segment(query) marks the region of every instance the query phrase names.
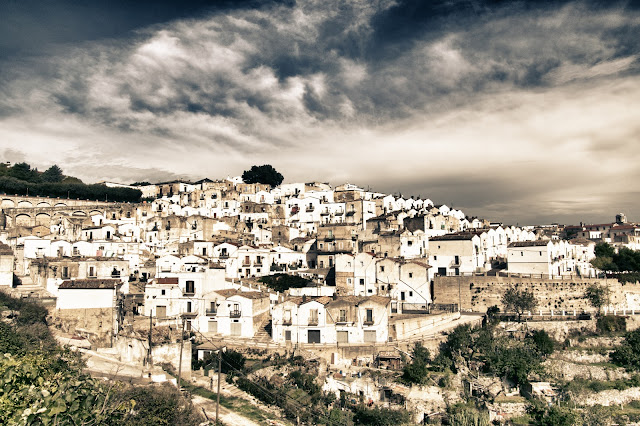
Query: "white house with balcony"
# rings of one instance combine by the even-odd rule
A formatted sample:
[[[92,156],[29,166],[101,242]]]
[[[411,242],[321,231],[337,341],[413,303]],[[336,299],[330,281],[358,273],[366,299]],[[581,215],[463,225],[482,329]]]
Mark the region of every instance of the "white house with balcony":
[[[200,331],[207,334],[246,338],[252,338],[261,326],[269,319],[270,301],[270,294],[257,291],[243,291],[236,289],[215,290],[215,293],[210,295],[205,302],[205,310],[197,318],[197,325]]]
[[[351,296],[315,297],[302,296],[289,299],[275,306],[272,315],[272,337],[275,342],[286,344],[316,344],[325,345],[348,344],[368,344],[385,343],[388,339],[388,316],[390,299],[378,296],[364,297]]]

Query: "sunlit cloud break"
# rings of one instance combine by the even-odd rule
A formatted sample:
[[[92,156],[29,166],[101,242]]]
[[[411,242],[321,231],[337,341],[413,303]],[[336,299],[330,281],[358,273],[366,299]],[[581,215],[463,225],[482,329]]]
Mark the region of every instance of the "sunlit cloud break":
[[[125,181],[171,177],[202,178],[239,174],[253,164],[271,163],[290,181],[324,180],[337,184],[348,181],[379,190],[426,196],[437,202],[450,203],[470,214],[516,223],[555,221],[605,220],[624,207],[631,220],[640,215],[639,205],[629,195],[639,191],[640,83],[637,38],[640,16],[632,4],[622,3],[603,8],[587,2],[563,2],[531,7],[520,3],[453,2],[428,7],[418,2],[355,2],[307,1],[220,10],[154,25],[112,39],[56,45],[53,53],[0,61],[0,150],[42,166],[57,162],[68,172],[90,181],[105,179]]]

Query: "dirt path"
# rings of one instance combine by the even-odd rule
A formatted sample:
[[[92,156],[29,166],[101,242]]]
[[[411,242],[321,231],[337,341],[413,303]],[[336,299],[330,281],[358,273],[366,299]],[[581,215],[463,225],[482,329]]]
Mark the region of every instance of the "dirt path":
[[[255,422],[220,405],[219,410],[219,420],[226,425],[238,425],[257,426],[261,426],[261,424]],[[216,402],[206,398],[197,395],[193,395],[192,400],[194,405],[201,411],[204,409],[206,415],[211,422],[215,421],[216,406]]]

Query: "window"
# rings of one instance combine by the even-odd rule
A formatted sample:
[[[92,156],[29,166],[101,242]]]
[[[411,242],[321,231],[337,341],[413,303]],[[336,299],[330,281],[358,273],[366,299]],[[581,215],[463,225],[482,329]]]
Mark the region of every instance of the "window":
[[[373,309],[366,309],[365,324],[373,324]]]
[[[408,241],[407,244],[410,248],[411,247],[413,243],[412,241]]]
[[[411,272],[407,275],[409,275],[409,278],[413,278],[413,273]]]
[[[347,313],[346,309],[340,309],[339,311],[338,322],[346,322],[347,320]]]
[[[166,290],[164,289],[161,290],[161,295],[164,295],[162,296],[166,295]]]
[[[523,256],[524,255],[522,250],[521,252],[521,256]]]
[[[409,297],[412,297],[413,296],[413,292],[411,291],[409,291]]]
[[[190,302],[187,302],[187,307],[186,312],[192,312],[192,302],[188,301]]]
[[[352,282],[351,278],[348,278],[347,281],[348,284],[351,284]]]
[[[360,285],[364,285],[365,283],[365,279],[362,279],[361,277],[360,281]]]
[[[384,266],[380,266],[380,272],[384,272],[385,269]]]
[[[96,277],[95,268],[94,266],[90,266],[89,269],[89,277]]]
[[[62,278],[70,278],[69,271],[69,267],[65,266],[62,269]]]
[[[191,294],[195,293],[195,286],[194,281],[190,280],[188,281],[186,281],[185,292],[186,293],[191,293]]]
[[[316,309],[311,309],[309,312],[309,325],[318,325],[318,310]]]
[[[437,260],[437,256],[435,255],[433,257],[435,262]]]

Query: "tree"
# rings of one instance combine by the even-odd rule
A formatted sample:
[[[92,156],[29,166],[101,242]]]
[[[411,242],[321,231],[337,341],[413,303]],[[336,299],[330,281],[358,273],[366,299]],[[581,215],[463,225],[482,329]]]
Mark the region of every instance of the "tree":
[[[600,243],[596,244],[595,249],[594,249],[596,257],[608,257],[612,258],[616,254],[615,249],[614,247],[605,242],[604,243]]]
[[[9,176],[23,181],[32,182],[37,182],[39,179],[39,174],[37,169],[32,169],[28,163],[23,162],[21,163],[16,163],[9,169],[8,174]]]
[[[278,172],[270,165],[265,165],[257,166],[253,165],[250,170],[243,171],[242,178],[245,183],[254,183],[269,184],[272,188],[281,184],[283,180],[283,175]]]
[[[555,349],[555,343],[554,341],[545,330],[537,330],[530,333],[532,334],[526,337],[531,340],[537,349],[539,353],[543,356],[547,356],[553,353]]]
[[[525,290],[522,291],[510,286],[505,292],[502,298],[502,302],[506,311],[516,312],[518,316],[518,321],[520,321],[523,313],[529,311],[533,311],[537,305],[537,301],[533,293],[533,292]]]
[[[623,342],[617,349],[610,354],[610,357],[613,363],[633,370],[640,370],[640,328],[633,331],[628,333],[627,333]]]
[[[418,384],[423,383],[427,376],[427,368],[430,361],[430,354],[427,348],[424,347],[420,341],[414,345],[411,362],[407,363],[404,368],[402,378],[409,383],[416,383]]]
[[[585,298],[587,298],[592,306],[597,309],[598,316],[602,315],[601,314],[601,308],[609,303],[609,297],[610,293],[607,287],[595,284],[591,284],[585,291]]]
[[[604,257],[597,257],[591,260],[591,265],[595,268],[601,271],[618,271],[618,266],[614,262],[612,257],[602,256]]]
[[[54,165],[41,174],[41,179],[43,182],[56,183],[63,182],[64,176],[61,167]]]

